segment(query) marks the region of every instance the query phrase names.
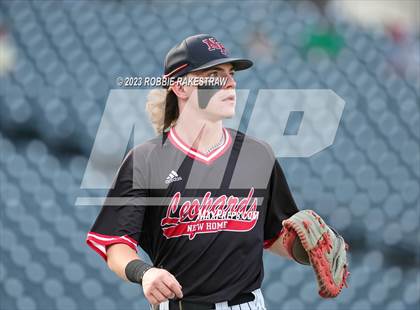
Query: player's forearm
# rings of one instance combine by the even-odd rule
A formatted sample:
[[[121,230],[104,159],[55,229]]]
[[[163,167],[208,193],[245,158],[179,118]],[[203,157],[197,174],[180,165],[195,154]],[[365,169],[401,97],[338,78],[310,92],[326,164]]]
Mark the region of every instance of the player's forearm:
[[[292,244],[288,245],[284,242],[285,234],[281,234],[277,240],[276,240],[268,250],[276,254],[287,258],[292,259],[302,264],[309,265],[309,258],[306,252],[301,243],[299,238],[295,238]]]
[[[115,244],[107,247],[107,263],[109,268],[114,272],[121,278],[126,281],[128,281],[126,276],[125,269],[128,263],[136,259],[140,259],[136,252],[128,246],[124,244]]]
[[[283,235],[280,235],[278,239],[272,244],[270,248],[268,248],[269,251],[276,254],[287,258],[292,259],[292,258],[285,247],[283,243]]]

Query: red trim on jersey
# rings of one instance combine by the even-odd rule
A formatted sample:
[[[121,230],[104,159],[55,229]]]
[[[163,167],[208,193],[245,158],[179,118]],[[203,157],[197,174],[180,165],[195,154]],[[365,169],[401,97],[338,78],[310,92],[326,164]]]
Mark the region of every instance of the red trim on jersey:
[[[210,164],[225,153],[225,152],[229,147],[232,142],[232,139],[227,129],[223,128],[223,131],[225,136],[225,140],[223,144],[219,147],[208,154],[204,154],[195,149],[183,142],[180,138],[176,133],[174,128],[172,127],[168,134],[168,138],[171,143],[177,148],[190,157],[206,164]]]
[[[137,241],[127,235],[121,236],[112,236],[100,234],[92,232],[88,232],[86,240],[86,243],[106,261],[107,261],[106,247],[112,244],[116,244],[118,243],[125,244],[129,246],[137,252]]]

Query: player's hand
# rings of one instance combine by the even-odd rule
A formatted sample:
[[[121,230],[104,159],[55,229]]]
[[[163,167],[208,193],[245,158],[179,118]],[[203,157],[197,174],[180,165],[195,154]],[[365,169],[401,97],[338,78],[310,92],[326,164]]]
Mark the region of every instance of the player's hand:
[[[144,273],[142,280],[142,285],[144,294],[151,305],[157,305],[169,299],[178,298],[183,298],[182,290],[181,286],[174,276],[165,269],[155,268],[151,268]]]

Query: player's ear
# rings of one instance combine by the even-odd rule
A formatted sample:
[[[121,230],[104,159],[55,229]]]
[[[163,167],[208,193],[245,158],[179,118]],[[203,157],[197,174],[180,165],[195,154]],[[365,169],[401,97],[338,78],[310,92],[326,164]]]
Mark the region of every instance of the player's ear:
[[[181,99],[186,100],[189,98],[190,94],[190,92],[187,87],[178,82],[175,82],[171,87],[172,91],[176,94],[177,97]]]

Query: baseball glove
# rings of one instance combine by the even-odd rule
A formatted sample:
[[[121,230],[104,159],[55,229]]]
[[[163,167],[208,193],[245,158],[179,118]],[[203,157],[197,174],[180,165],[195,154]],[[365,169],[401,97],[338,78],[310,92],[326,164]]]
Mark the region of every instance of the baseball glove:
[[[317,279],[320,297],[329,298],[336,297],[341,291],[344,285],[347,287],[346,280],[349,274],[346,253],[348,246],[342,237],[334,230],[325,224],[321,217],[312,210],[303,210],[283,221],[283,243],[289,254],[293,257],[296,237],[300,238],[300,242],[308,257],[310,265],[312,266]]]

